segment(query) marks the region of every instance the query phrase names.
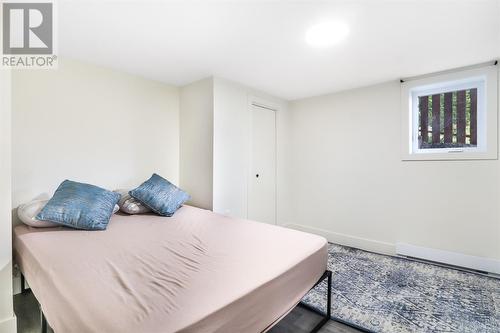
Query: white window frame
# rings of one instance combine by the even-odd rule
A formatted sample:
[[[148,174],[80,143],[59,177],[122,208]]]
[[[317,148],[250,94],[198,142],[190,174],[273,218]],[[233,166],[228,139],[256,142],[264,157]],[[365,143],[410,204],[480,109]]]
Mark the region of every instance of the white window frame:
[[[492,65],[478,68],[443,73],[402,82],[401,87],[402,133],[402,160],[458,160],[481,159],[498,159],[497,146],[498,78],[498,66]],[[418,148],[418,129],[419,125],[418,112],[418,97],[471,88],[477,88],[477,147],[451,148]]]

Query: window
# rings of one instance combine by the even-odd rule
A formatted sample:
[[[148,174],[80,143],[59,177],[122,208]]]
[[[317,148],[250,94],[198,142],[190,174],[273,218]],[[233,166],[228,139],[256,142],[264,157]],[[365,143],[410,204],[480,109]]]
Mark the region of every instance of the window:
[[[439,159],[497,159],[497,66],[486,67],[445,74],[440,74],[429,77],[402,82],[403,136],[403,160]]]
[[[431,95],[429,92],[413,94],[413,104],[417,103],[415,109],[415,116],[419,118],[413,122],[413,129],[414,133],[417,137],[414,141],[417,150],[431,150],[436,151],[439,149],[446,151],[455,147],[459,151],[466,149],[474,149],[478,148],[478,141],[477,137],[478,127],[478,89],[482,96],[483,82],[471,83],[469,87],[464,87],[454,90],[447,89],[443,91],[434,91]]]

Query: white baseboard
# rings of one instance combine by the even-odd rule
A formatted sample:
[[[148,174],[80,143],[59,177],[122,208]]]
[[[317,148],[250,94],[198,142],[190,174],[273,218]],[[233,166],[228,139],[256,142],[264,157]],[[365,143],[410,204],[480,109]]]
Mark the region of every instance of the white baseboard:
[[[398,254],[440,263],[488,272],[500,275],[500,260],[491,258],[468,255],[460,253],[417,246],[404,243],[398,243],[394,244],[338,233],[303,225],[295,224],[288,224],[283,226],[293,229],[319,235],[324,237],[330,242],[378,253],[390,255],[394,255]]]
[[[16,333],[17,331],[17,319],[15,315],[14,315],[11,317],[0,321],[0,333]]]
[[[312,233],[325,237],[329,242],[336,243],[341,245],[353,247],[361,249],[368,251],[390,255],[396,255],[396,250],[395,245],[390,243],[378,241],[370,239],[362,238],[350,235],[343,234],[303,225],[293,224],[288,224],[284,226],[296,230]]]
[[[408,256],[451,265],[498,274],[500,274],[500,260],[491,258],[468,255],[460,253],[424,247],[403,243],[396,243],[396,250],[397,254]]]

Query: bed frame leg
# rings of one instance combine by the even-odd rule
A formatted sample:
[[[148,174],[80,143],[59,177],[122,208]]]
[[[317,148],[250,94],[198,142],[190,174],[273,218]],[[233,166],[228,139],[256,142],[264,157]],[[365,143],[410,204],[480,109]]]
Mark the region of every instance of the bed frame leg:
[[[327,290],[328,294],[327,295],[327,310],[326,315],[329,320],[331,317],[331,302],[332,284],[332,273],[331,271],[327,271]]]
[[[316,333],[330,320],[331,316],[331,300],[332,278],[332,272],[328,270],[327,270],[320,279],[317,284],[318,284],[326,278],[327,278],[327,304],[326,315],[324,315],[323,319],[309,332],[312,333]]]
[[[47,333],[48,331],[48,326],[47,321],[44,314],[42,310],[40,308],[41,318],[41,333]]]
[[[21,280],[21,294],[25,294],[26,290],[27,290],[26,288],[26,284],[24,275],[21,272],[20,276]]]

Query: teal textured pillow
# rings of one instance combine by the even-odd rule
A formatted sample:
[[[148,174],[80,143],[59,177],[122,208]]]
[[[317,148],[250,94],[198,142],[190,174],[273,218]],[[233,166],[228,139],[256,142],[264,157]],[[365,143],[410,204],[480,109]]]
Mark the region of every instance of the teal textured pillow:
[[[119,194],[93,185],[66,180],[59,185],[54,195],[36,217],[37,220],[48,221],[76,229],[93,230],[102,230],[106,229],[115,206],[120,198]]]
[[[172,216],[179,208],[183,204],[191,198],[188,194],[165,179],[155,173],[146,181],[137,188],[128,192],[132,197],[138,200],[158,214],[164,216]]]

